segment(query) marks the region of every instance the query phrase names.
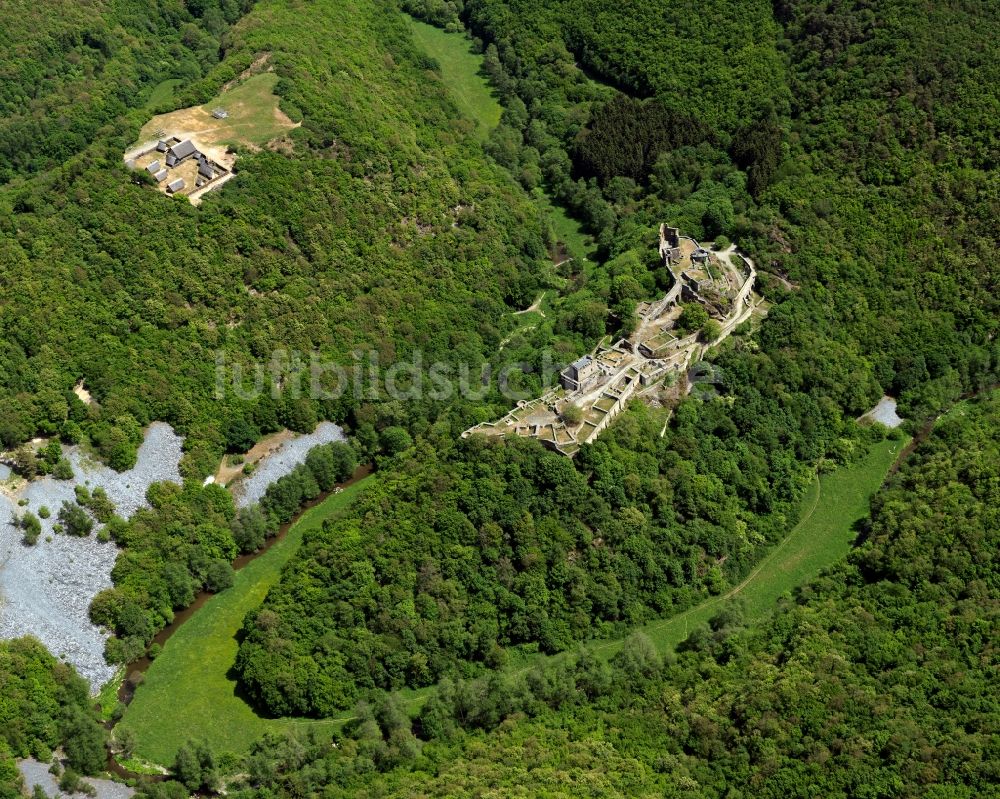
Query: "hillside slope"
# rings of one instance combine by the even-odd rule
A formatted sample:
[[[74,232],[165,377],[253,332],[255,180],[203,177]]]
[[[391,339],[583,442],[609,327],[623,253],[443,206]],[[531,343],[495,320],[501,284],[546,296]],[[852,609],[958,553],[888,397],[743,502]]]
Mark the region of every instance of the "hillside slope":
[[[283,107],[303,124],[293,134],[292,152],[243,152],[237,178],[196,210],[134,183],[119,159],[147,117],[139,111],[121,119],[121,133],[105,135],[65,165],[29,183],[0,192],[0,285],[0,365],[0,443],[10,447],[41,433],[118,440],[133,421],[166,420],[188,436],[186,470],[202,476],[214,470],[230,426],[245,423],[258,434],[282,425],[310,430],[317,417],[345,418],[357,401],[309,399],[307,373],[284,379],[284,395],[242,399],[229,390],[216,401],[216,357],[252,373],[250,361],[291,371],[294,351],[307,366],[310,353],[350,366],[352,350],[375,347],[383,365],[420,350],[427,365],[438,357],[477,365],[499,341],[508,304],[530,302],[543,249],[536,215],[522,190],[485,157],[416,51],[400,15],[386,15],[374,3],[324,2],[303,15],[293,3],[261,3],[229,34],[227,58],[208,77],[187,87],[187,99],[207,100],[262,53],[269,53]],[[68,392],[83,378],[97,403],[86,409]],[[397,407],[392,418],[405,420],[412,411]]]
[[[996,643],[1000,634],[997,547],[1000,513],[1000,397],[994,396],[955,410],[906,462],[875,501],[861,547],[846,562],[808,584],[764,622],[746,629],[738,605],[722,609],[707,626],[694,630],[676,658],[661,660],[648,640],[635,635],[609,665],[585,651],[527,675],[443,684],[412,724],[391,700],[357,708],[358,718],[331,752],[320,737],[269,738],[247,762],[244,797],[288,796],[322,790],[328,796],[580,795],[698,797],[969,797],[996,796],[1000,740]]]
[[[198,78],[219,61],[220,40],[229,28],[251,5],[254,0],[203,0],[197,3],[98,0],[82,3],[69,0],[16,0],[4,4],[4,20],[0,37],[0,184],[18,175],[43,171],[86,149],[101,127],[144,102],[153,85],[169,77],[187,82]]]

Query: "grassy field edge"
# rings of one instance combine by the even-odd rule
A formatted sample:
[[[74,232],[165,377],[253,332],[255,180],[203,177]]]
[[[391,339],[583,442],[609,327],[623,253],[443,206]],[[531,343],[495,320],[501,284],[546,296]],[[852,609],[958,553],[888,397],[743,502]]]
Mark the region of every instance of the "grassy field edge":
[[[136,733],[138,755],[168,765],[180,745],[201,731],[211,731],[210,746],[216,753],[244,753],[263,733],[302,726],[337,727],[354,716],[351,712],[325,720],[260,718],[235,692],[235,683],[226,676],[237,650],[235,635],[247,610],[257,606],[299,544],[304,531],[346,507],[361,483],[306,512],[284,540],[239,573],[233,589],[213,598],[176,633],[151,667],[122,723]],[[843,558],[854,544],[856,523],[867,515],[871,497],[877,492],[890,468],[910,440],[905,438],[878,442],[857,462],[815,478],[802,499],[802,516],[796,525],[738,585],[674,616],[646,624],[636,629],[649,636],[662,652],[674,648],[696,627],[705,623],[729,601],[741,599],[747,622],[760,620],[773,610],[779,598]],[[406,707],[414,712],[423,704],[433,687],[398,692]],[[620,649],[624,638],[586,643],[599,656],[610,658]],[[539,654],[520,662],[511,673],[523,673],[548,659]]]
[[[324,521],[347,508],[371,478],[367,478],[330,497],[303,514],[284,538],[236,573],[233,587],[213,597],[176,631],[152,664],[119,725],[135,733],[136,755],[169,766],[178,748],[192,737],[206,737],[214,752],[244,752],[265,733],[313,721],[262,718],[236,694],[236,684],[228,675],[238,649],[236,635],[247,612],[257,607],[280,576],[283,567],[296,551],[306,531],[320,527]]]

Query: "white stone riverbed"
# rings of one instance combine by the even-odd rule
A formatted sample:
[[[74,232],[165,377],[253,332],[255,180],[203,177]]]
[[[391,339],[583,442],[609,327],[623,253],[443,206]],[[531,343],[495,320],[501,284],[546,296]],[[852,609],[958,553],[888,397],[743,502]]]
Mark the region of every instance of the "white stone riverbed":
[[[110,574],[119,550],[113,543],[99,543],[94,535],[82,538],[52,533],[61,502],[74,499],[74,485],[80,483],[92,488],[103,486],[119,515],[127,518],[145,503],[146,490],[154,481],[180,481],[179,467],[182,441],[167,424],[155,423],[148,428],[134,468],[122,474],[91,460],[76,447],[63,447],[73,468],[75,480],[60,481],[48,476],[29,482],[13,498],[0,494],[0,638],[11,638],[31,634],[39,638],[54,655],[73,664],[95,691],[114,675],[115,669],[104,661],[103,652],[106,635],[89,621],[88,610],[92,596],[111,585]],[[28,510],[36,514],[44,504],[51,511],[50,519],[42,519],[42,534],[33,548],[21,543],[21,532],[11,522],[13,515]],[[27,500],[26,506],[18,506],[18,500]]]
[[[338,425],[328,422],[321,422],[311,434],[303,434],[284,442],[276,451],[262,460],[252,474],[234,481],[231,486],[236,505],[241,508],[260,500],[269,486],[278,479],[292,471],[296,466],[304,461],[310,449],[319,445],[346,440],[343,430]]]
[[[904,421],[897,413],[897,403],[895,399],[887,395],[881,398],[878,404],[860,418],[864,420],[866,419],[874,422],[878,422],[890,428],[895,428],[901,425]]]
[[[88,609],[93,596],[112,585],[110,575],[119,550],[113,543],[99,543],[94,535],[84,539],[52,533],[61,502],[74,499],[74,484],[103,487],[120,515],[127,518],[145,504],[146,491],[153,482],[165,481],[181,482],[179,470],[183,440],[166,423],[154,423],[147,429],[135,468],[121,474],[88,458],[78,447],[64,447],[64,452],[72,465],[76,479],[67,482],[45,477],[29,482],[11,496],[0,491],[0,640],[30,634],[39,638],[54,655],[69,662],[88,680],[94,693],[116,673],[103,658],[106,635],[89,621]],[[270,484],[304,461],[309,449],[320,444],[346,440],[341,427],[324,421],[312,433],[288,440],[275,452],[261,461],[254,473],[235,482],[232,486],[237,505],[242,507],[258,500]],[[42,534],[34,547],[24,546],[21,532],[11,522],[14,514],[29,510],[37,515],[42,505],[49,507],[51,518],[42,520]],[[10,477],[9,472],[0,474],[0,481]],[[28,500],[25,506],[18,506],[18,500]]]
[[[66,796],[58,788],[58,779],[49,772],[50,765],[33,759],[26,759],[17,762],[29,795],[36,785],[41,788],[47,796],[52,797]],[[105,779],[89,778],[83,780],[95,789],[95,799],[129,799],[137,792],[132,788],[120,783]],[[72,794],[71,796],[85,798],[86,794]]]

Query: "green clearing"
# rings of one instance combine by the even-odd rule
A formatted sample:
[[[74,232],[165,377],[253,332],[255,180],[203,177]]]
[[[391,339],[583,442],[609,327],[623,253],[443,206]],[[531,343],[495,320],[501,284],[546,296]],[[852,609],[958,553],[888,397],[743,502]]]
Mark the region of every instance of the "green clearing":
[[[896,458],[909,442],[908,438],[880,442],[859,462],[840,468],[817,479],[803,497],[802,518],[792,530],[739,585],[676,616],[647,624],[639,629],[651,638],[661,651],[675,648],[696,627],[707,622],[730,600],[739,599],[743,604],[747,622],[758,621],[770,613],[781,596],[807,581],[848,554],[856,536],[854,525],[868,514],[870,498],[877,492]],[[618,640],[594,647],[604,655],[611,657],[621,646]]]
[[[248,141],[261,144],[284,134],[291,126],[278,109],[278,98],[274,92],[279,78],[274,72],[264,72],[250,77],[238,85],[224,92],[201,108],[209,114],[215,109],[222,106],[230,115],[224,120],[212,120],[223,133],[218,137],[225,142],[225,135],[231,136],[233,141]]]
[[[577,257],[593,257],[595,246],[593,237],[585,231],[581,223],[569,215],[563,207],[553,202],[549,196],[540,188],[536,188],[532,195],[537,207],[551,228],[556,240],[564,244],[571,255]]]
[[[495,97],[489,83],[480,73],[483,57],[473,51],[471,40],[462,32],[448,32],[407,16],[411,31],[419,47],[438,62],[442,80],[462,115],[476,123],[476,135],[481,141],[487,138],[490,131],[499,124],[503,109]]]
[[[181,79],[172,78],[162,81],[153,88],[145,104],[146,109],[155,109],[172,100],[174,96],[174,89],[184,83]]]
[[[279,77],[274,72],[264,72],[250,77],[201,106],[186,108],[154,116],[140,131],[139,141],[147,141],[158,137],[161,131],[166,135],[191,135],[210,145],[221,145],[245,143],[261,145],[284,134],[296,125],[279,110],[279,99],[274,92]],[[224,119],[214,119],[212,110],[223,107],[229,115]]]
[[[247,612],[259,606],[270,588],[277,580],[283,567],[297,549],[305,532],[320,527],[324,521],[347,508],[366,484],[367,479],[347,488],[304,513],[284,538],[237,573],[232,588],[213,597],[175,632],[152,664],[120,724],[136,734],[136,754],[155,763],[170,765],[178,748],[193,736],[205,736],[216,753],[244,753],[265,733],[303,724],[338,724],[338,720],[263,719],[235,693],[236,683],[227,676],[238,651],[236,635]]]

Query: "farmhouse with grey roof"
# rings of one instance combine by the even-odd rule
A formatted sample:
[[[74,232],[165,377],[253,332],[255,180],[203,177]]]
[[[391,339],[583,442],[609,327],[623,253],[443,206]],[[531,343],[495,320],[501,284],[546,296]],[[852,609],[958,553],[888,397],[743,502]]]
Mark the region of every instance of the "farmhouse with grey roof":
[[[178,162],[182,161],[198,152],[193,142],[189,138],[171,146],[168,151],[168,154],[173,156]]]

